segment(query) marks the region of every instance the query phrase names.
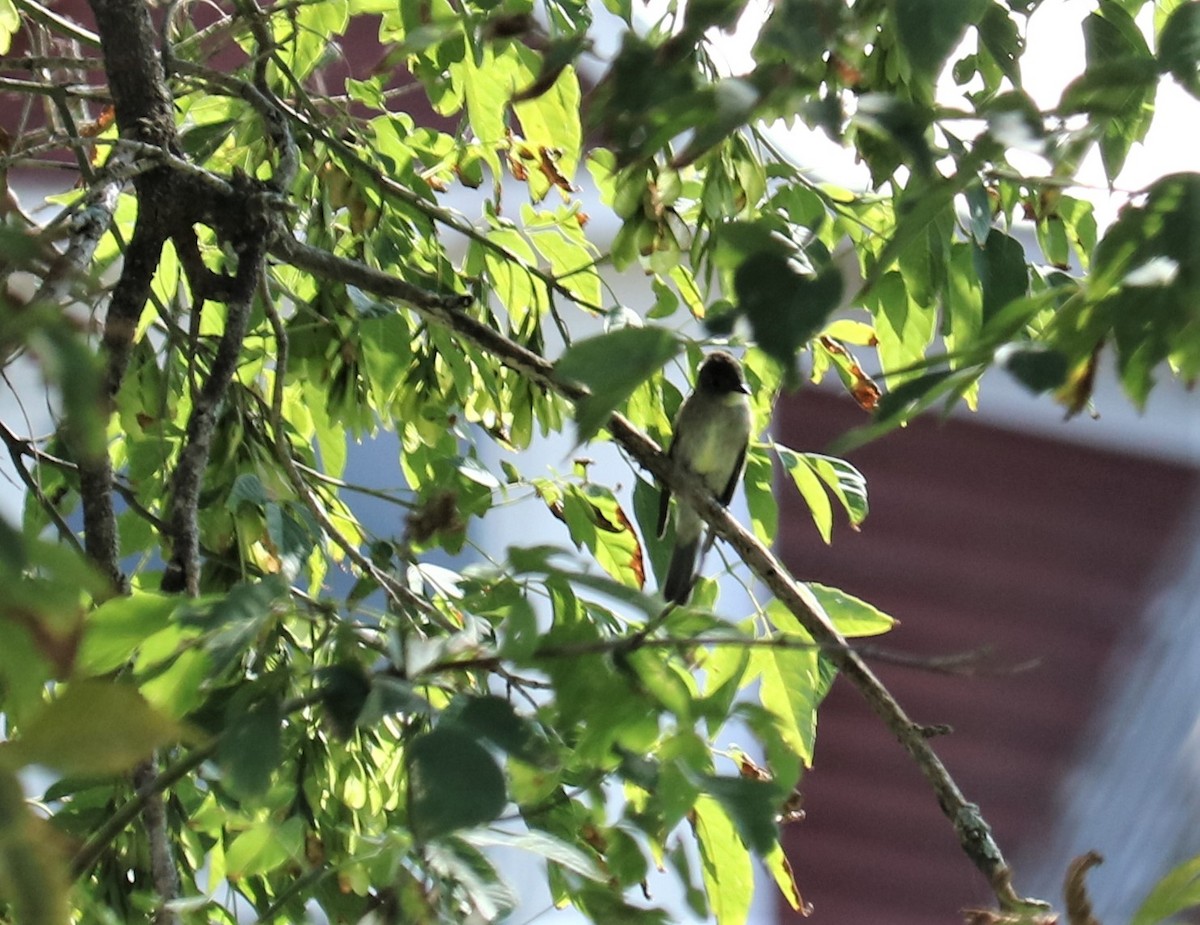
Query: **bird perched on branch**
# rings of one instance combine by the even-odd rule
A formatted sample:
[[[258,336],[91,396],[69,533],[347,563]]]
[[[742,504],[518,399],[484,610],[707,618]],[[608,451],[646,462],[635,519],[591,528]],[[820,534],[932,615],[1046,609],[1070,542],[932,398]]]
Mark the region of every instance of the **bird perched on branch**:
[[[739,362],[727,352],[719,351],[708,355],[700,366],[694,390],[682,404],[675,419],[673,435],[668,455],[700,476],[722,505],[728,505],[743,471],[751,427],[749,393]],[[662,590],[667,601],[679,604],[687,603],[696,576],[697,559],[704,523],[695,508],[677,498],[675,520],[675,543]],[[660,538],[665,534],[671,492],[665,486],[661,493],[657,531]],[[710,534],[705,551],[712,545],[714,537]]]

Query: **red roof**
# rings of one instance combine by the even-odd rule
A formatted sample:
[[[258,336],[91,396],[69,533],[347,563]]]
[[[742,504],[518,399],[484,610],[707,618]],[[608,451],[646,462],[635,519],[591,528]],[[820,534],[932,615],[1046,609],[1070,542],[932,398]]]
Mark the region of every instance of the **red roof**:
[[[874,603],[902,622],[878,643],[907,652],[940,656],[990,646],[995,654],[983,664],[996,668],[1036,660],[1037,666],[1023,672],[963,678],[880,664],[874,667],[916,722],[953,726],[934,746],[970,800],[979,804],[1010,862],[1054,823],[1054,792],[1078,745],[1080,732],[1100,694],[1115,639],[1146,601],[1151,577],[1181,521],[1199,478],[1188,468],[1011,432],[971,421],[926,419],[850,455],[867,478],[872,511],[859,534],[840,523],[831,548],[823,545],[799,496],[782,485],[780,551],[797,576],[833,585]],[[814,767],[803,782],[807,819],[788,828],[785,840],[802,893],[815,909],[809,922],[823,925],[939,925],[961,921],[960,908],[990,904],[987,885],[963,854],[924,777],[850,686],[838,681],[820,715]],[[774,418],[781,441],[798,449],[818,449],[865,417],[848,403],[811,389],[780,405]],[[784,908],[780,921],[800,920]]]

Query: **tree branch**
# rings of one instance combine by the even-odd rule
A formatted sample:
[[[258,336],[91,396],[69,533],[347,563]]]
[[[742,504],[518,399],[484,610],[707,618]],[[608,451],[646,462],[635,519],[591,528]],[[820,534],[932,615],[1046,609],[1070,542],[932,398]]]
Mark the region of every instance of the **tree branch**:
[[[166,901],[178,897],[180,893],[180,881],[171,846],[170,832],[165,804],[160,791],[146,797],[142,810],[143,824],[147,831],[150,850],[151,875],[155,890],[162,903],[155,911],[153,918],[154,925],[173,925],[177,920],[175,913],[166,905]],[[135,788],[148,791],[155,786],[158,775],[158,761],[155,755],[135,767],[132,777]]]
[[[198,516],[201,487],[210,456],[211,445],[217,422],[217,412],[236,371],[248,325],[256,282],[262,271],[262,252],[257,246],[240,256],[240,265],[234,283],[235,291],[227,302],[225,325],[211,366],[202,386],[196,394],[188,421],[184,445],[172,476],[167,538],[173,552],[162,580],[162,590],[169,592],[185,591],[192,598],[199,595],[200,551]]]
[[[19,477],[27,489],[54,524],[58,533],[60,541],[66,543],[82,554],[84,550],[79,541],[54,504],[45,494],[40,485],[25,466],[23,458],[27,449],[25,443],[2,422],[0,422],[0,439],[8,449],[10,457]]]

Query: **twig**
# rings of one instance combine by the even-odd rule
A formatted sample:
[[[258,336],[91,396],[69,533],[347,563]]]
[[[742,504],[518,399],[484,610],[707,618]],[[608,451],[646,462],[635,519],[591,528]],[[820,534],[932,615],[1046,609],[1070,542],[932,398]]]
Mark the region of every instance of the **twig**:
[[[87,47],[98,49],[102,47],[100,37],[94,33],[80,26],[72,20],[60,15],[32,0],[16,0],[17,7],[33,20],[49,27],[56,32],[64,33]]]
[[[611,654],[616,655],[636,649],[687,650],[698,647],[722,648],[769,649],[830,653],[836,650],[854,652],[861,658],[898,667],[953,676],[978,676],[984,674],[1008,674],[1023,671],[1027,666],[1023,664],[984,672],[977,667],[992,654],[988,649],[982,649],[942,656],[920,656],[868,643],[846,644],[839,647],[815,642],[810,639],[794,636],[747,637],[731,635],[707,635],[691,637],[645,638],[640,630],[633,634],[585,642],[541,645],[530,656],[531,660],[552,660],[576,658],[582,656]],[[468,658],[453,658],[431,664],[422,670],[421,674],[484,669],[492,670],[503,664],[500,656],[482,655]]]
[[[74,532],[25,466],[22,457],[27,455],[25,443],[2,422],[0,422],[0,441],[4,442],[19,477],[55,525],[60,540],[70,545],[80,554],[84,554],[84,549]]]
[[[1086,874],[1092,868],[1104,862],[1102,856],[1093,850],[1072,860],[1065,878],[1064,895],[1069,925],[1100,925],[1099,921],[1094,917],[1092,905],[1086,888]]]

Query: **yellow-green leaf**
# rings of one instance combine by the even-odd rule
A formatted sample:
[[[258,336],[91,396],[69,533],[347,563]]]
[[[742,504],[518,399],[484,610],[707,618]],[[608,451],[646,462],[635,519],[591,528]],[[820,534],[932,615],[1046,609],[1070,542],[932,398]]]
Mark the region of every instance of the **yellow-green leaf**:
[[[753,890],[753,871],[750,856],[727,813],[715,798],[703,793],[697,799],[694,811],[694,828],[699,845],[704,883],[709,899],[710,907],[719,925],[741,925],[747,921]]]
[[[37,763],[70,775],[104,775],[124,772],[151,755],[155,749],[178,740],[181,733],[180,727],[149,704],[135,688],[125,684],[95,680],[71,682],[62,694],[45,706],[25,727],[18,738],[0,747],[0,761],[11,767]]]

